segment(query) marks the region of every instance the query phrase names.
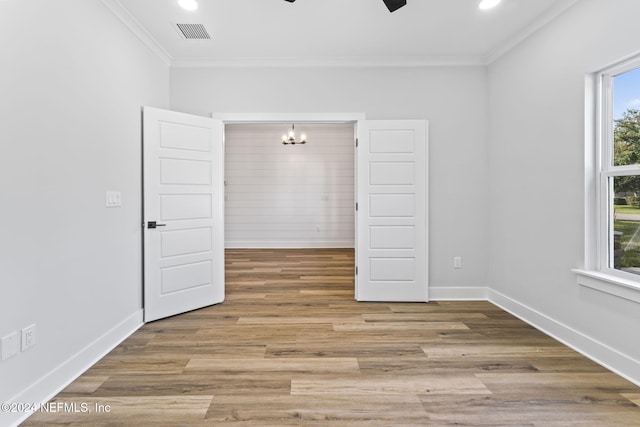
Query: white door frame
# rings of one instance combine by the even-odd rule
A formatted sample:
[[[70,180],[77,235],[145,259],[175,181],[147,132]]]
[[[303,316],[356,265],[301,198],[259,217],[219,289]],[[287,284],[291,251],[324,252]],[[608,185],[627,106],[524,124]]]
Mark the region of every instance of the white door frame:
[[[366,113],[212,113],[211,117],[215,119],[220,120],[225,124],[230,123],[265,123],[272,122],[276,123],[299,122],[327,123],[350,122],[356,122],[360,120],[366,120]]]
[[[358,121],[366,120],[366,113],[211,113],[212,118],[222,121],[223,125],[238,123],[293,123],[297,122],[314,123],[352,123],[356,126]],[[356,222],[354,225],[354,246],[357,260],[357,249],[356,245],[358,228]],[[354,195],[357,200],[357,172],[354,177]],[[357,154],[355,144],[354,145],[354,168],[356,168],[357,162]],[[355,222],[357,219],[354,206],[353,213]],[[357,134],[357,129],[354,129],[354,142]]]

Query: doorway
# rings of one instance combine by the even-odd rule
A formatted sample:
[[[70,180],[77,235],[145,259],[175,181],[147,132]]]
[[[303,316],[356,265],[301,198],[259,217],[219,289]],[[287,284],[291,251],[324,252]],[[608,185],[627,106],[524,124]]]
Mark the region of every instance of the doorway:
[[[366,118],[364,113],[341,114],[214,114],[213,118],[223,120],[225,132],[225,245],[227,251],[239,248],[277,248],[284,253],[287,249],[350,248],[355,250],[356,225],[355,216],[355,183],[356,123]],[[283,137],[293,125],[297,138],[306,135],[306,144],[282,144]],[[350,260],[350,273],[353,281],[355,270],[355,258],[353,254],[345,258]]]

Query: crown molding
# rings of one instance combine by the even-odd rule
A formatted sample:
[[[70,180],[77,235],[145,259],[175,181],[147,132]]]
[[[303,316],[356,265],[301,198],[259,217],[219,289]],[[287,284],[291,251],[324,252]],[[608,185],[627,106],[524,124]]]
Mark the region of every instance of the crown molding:
[[[539,30],[558,17],[578,2],[580,0],[557,0],[555,4],[516,35],[505,43],[492,50],[483,61],[485,65],[489,65],[519,45]]]
[[[153,53],[164,63],[169,66],[171,65],[173,58],[162,46],[119,1],[120,0],[101,0],[104,5]]]
[[[436,56],[432,57],[321,57],[301,58],[291,57],[269,58],[226,58],[222,59],[196,58],[172,59],[171,68],[320,68],[324,67],[339,68],[362,68],[399,67],[406,68],[459,66],[460,67],[473,67],[486,65],[482,57],[470,56],[453,57],[443,56]]]
[[[503,44],[492,50],[486,55],[452,56],[418,56],[398,57],[394,56],[366,57],[313,57],[305,58],[287,57],[261,58],[253,57],[205,58],[174,58],[140,23],[118,0],[100,0],[137,38],[165,64],[173,68],[341,68],[386,68],[471,67],[480,67],[489,65],[515,48],[578,2],[580,0],[559,0],[549,9],[516,35]]]

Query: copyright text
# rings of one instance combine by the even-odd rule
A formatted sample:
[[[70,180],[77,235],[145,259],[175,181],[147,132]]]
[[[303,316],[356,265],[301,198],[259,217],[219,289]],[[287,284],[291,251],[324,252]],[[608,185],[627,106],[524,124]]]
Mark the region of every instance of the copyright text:
[[[15,402],[9,403],[0,403],[0,412],[9,413],[31,413],[35,412],[52,413],[93,413],[97,412],[106,413],[111,412],[111,405],[94,402],[74,402],[52,401],[53,402],[39,403],[19,403]]]

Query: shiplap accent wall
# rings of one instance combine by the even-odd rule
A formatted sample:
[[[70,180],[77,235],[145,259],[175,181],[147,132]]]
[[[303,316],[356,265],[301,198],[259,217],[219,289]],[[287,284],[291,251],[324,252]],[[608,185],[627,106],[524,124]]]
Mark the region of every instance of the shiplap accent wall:
[[[354,124],[310,124],[296,123],[296,136],[306,132],[308,143],[304,145],[283,145],[280,140],[292,124],[286,123],[267,123],[263,124],[226,124],[225,129],[225,246],[230,247],[256,248],[261,247],[281,248],[294,247],[354,247]]]

